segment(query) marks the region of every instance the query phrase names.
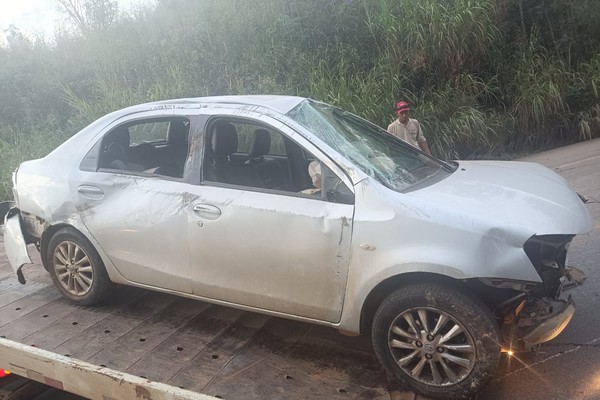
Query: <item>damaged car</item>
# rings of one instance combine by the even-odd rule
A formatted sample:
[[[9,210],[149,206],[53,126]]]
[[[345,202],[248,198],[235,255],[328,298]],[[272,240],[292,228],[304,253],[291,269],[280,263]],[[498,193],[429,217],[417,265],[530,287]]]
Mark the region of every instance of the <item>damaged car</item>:
[[[96,305],[109,297],[114,284],[130,285],[276,316],[330,326],[346,332],[371,335],[376,354],[384,368],[405,387],[432,398],[466,398],[479,391],[494,374],[502,351],[527,351],[558,336],[575,313],[574,301],[562,292],[584,281],[583,273],[569,264],[567,251],[575,235],[590,231],[593,223],[583,202],[562,177],[537,163],[488,161],[441,161],[428,156],[376,126],[339,108],[306,98],[282,96],[225,96],[162,101],[129,107],[104,116],[80,131],[44,158],[22,163],[13,175],[14,206],[6,210],[4,238],[7,256],[21,283],[27,282],[21,268],[30,261],[29,252],[34,244],[59,293],[78,305]]]

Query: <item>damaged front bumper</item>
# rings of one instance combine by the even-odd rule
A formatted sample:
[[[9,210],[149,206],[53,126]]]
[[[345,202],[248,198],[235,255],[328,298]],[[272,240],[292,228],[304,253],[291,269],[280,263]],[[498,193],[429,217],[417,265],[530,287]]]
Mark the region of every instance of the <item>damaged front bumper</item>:
[[[516,309],[516,314],[510,314],[505,316],[502,328],[502,346],[504,350],[517,351],[526,351],[536,347],[540,344],[551,340],[558,336],[566,327],[569,323],[575,312],[575,306],[573,301],[570,297],[566,300],[555,300],[547,298],[531,298],[527,300],[523,300]]]
[[[514,306],[504,314],[502,328],[502,345],[505,350],[520,351],[526,351],[555,338],[567,327],[575,312],[575,305],[570,295],[567,299],[553,298],[529,292],[521,295],[514,299]],[[580,270],[574,267],[566,267],[563,281],[557,296],[566,290],[582,284],[585,279],[585,274]]]
[[[522,339],[525,346],[530,347],[552,340],[564,330],[570,321],[575,311],[575,306],[573,301],[570,297],[567,301],[561,300],[539,299],[530,306],[525,306],[523,312],[525,315],[521,316],[518,326],[522,328],[523,332]]]
[[[524,250],[542,281],[526,288],[521,288],[521,294],[509,301],[510,306],[499,312],[503,319],[502,330],[503,346],[513,350],[521,351],[533,348],[540,344],[551,340],[558,336],[567,326],[575,312],[575,306],[571,296],[565,298],[562,294],[566,291],[582,284],[585,279],[585,275],[581,270],[568,265],[567,253],[574,235],[553,235],[535,235],[529,238],[524,245]]]
[[[3,219],[4,223],[3,229],[4,243],[6,255],[11,266],[17,275],[18,279],[21,284],[25,284],[25,280],[21,268],[26,264],[31,264],[32,262],[29,256],[25,239],[21,227],[20,214],[19,209],[14,207],[9,209]]]

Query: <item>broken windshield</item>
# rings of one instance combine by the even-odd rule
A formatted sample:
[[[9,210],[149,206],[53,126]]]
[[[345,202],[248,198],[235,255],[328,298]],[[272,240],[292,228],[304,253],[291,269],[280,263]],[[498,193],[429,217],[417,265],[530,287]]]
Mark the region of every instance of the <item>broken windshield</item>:
[[[329,105],[311,100],[306,100],[289,112],[288,116],[301,125],[352,162],[367,174],[386,186],[397,191],[404,191],[430,181],[442,179],[452,172],[445,164],[426,156],[415,148],[399,139],[373,124],[350,113]]]

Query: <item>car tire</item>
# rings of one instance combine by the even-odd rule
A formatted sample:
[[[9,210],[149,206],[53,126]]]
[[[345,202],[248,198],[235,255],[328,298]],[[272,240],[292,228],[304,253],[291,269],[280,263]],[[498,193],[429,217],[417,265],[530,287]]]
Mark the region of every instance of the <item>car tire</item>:
[[[73,228],[68,227],[60,230],[52,237],[49,243],[46,258],[49,272],[54,284],[64,297],[80,305],[91,305],[100,303],[107,299],[112,287],[111,283],[101,258],[91,243],[79,232]]]
[[[415,284],[395,290],[381,303],[374,317],[372,329],[372,340],[376,354],[386,371],[404,387],[427,397],[443,399],[469,398],[478,392],[493,375],[498,365],[500,354],[497,326],[489,310],[480,301],[463,293],[456,289],[436,284]]]

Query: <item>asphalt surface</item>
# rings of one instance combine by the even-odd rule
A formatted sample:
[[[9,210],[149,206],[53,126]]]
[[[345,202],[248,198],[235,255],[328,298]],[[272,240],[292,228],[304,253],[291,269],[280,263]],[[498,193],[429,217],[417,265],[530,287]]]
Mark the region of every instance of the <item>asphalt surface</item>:
[[[587,277],[584,285],[569,292],[575,300],[576,312],[568,327],[554,340],[541,346],[539,353],[526,355],[521,359],[503,357],[501,367],[493,380],[478,397],[478,399],[502,400],[543,400],[556,399],[585,400],[600,399],[600,273],[599,269],[600,253],[600,138],[527,157],[521,160],[541,163],[551,168],[564,177],[576,191],[588,199],[587,207],[594,220],[594,230],[588,234],[576,236],[570,248],[569,264],[583,270]]]

